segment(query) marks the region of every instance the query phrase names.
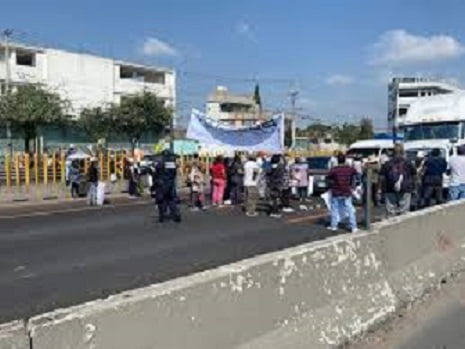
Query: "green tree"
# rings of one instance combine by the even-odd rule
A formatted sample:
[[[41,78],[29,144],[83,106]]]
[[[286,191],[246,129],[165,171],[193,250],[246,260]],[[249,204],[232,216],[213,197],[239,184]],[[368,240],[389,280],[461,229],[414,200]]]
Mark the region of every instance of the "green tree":
[[[25,142],[25,149],[28,153],[30,149],[29,145],[30,141],[38,136],[38,132],[41,127],[48,125],[57,125],[65,123],[67,119],[64,112],[68,104],[65,100],[61,99],[58,94],[46,90],[43,86],[28,84],[29,85],[18,86],[16,90],[0,97],[0,122],[4,123],[8,123],[22,134]]]
[[[112,115],[113,124],[116,131],[127,136],[133,148],[139,142],[142,135],[147,132],[151,132],[157,134],[161,134],[171,125],[172,115],[172,111],[164,106],[163,101],[154,94],[146,90],[138,94],[124,97],[119,105],[114,105],[109,111]]]
[[[113,122],[110,111],[99,107],[93,108],[87,108],[83,110],[80,115],[79,121],[79,125],[89,136],[94,143],[101,139],[108,139],[113,129]]]
[[[352,124],[348,123],[344,123],[344,124],[338,127],[335,133],[335,137],[336,141],[340,143],[345,145],[349,145],[353,143],[359,139],[360,133],[360,127],[357,125]]]
[[[360,126],[359,139],[372,139],[374,136],[374,132],[372,120],[368,118],[363,118],[360,122]]]

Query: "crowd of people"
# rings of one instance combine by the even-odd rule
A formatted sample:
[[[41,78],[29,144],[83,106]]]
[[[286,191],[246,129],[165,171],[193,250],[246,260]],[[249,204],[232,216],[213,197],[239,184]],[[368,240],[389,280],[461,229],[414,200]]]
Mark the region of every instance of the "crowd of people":
[[[447,199],[444,195],[448,186],[449,200],[465,199],[465,146],[458,147],[457,154],[446,160],[439,149],[434,149],[426,156],[420,152],[415,159],[406,158],[402,145],[396,144],[392,156],[385,156],[377,161],[366,161],[356,155],[349,159],[340,151],[331,158],[329,172],[327,176],[328,191],[324,199],[330,211],[329,230],[337,230],[341,221],[347,218],[350,230],[354,232],[358,230],[354,201],[365,203],[371,199],[375,206],[384,203],[388,217],[404,214],[412,209],[416,209],[444,203]],[[248,217],[256,217],[260,211],[278,219],[283,213],[292,212],[291,199],[298,201],[298,210],[308,210],[314,208],[309,203],[312,191],[307,158],[292,159],[286,155],[276,154],[269,156],[261,153],[230,157],[217,156],[209,168],[195,156],[188,166],[186,184],[189,189],[189,202],[192,211],[205,210],[209,207],[222,207],[228,205],[241,206]],[[179,185],[177,178],[178,171],[176,156],[168,150],[162,153],[159,161],[154,162],[146,174],[148,179],[145,184],[149,186],[157,204],[161,223],[169,218],[181,222],[177,189]],[[140,167],[129,160],[129,195],[138,196],[142,195],[141,181],[142,173]],[[87,178],[89,184],[88,195],[90,204],[95,204],[99,179],[97,160],[93,157]],[[72,196],[77,197],[81,178],[77,163],[71,162],[68,175]],[[371,185],[372,196],[367,198],[367,185]],[[449,183],[444,183],[445,177],[449,177]]]
[[[259,153],[249,155],[244,159],[237,155],[233,158],[216,157],[209,169],[196,157],[189,166],[187,185],[190,189],[190,200],[191,206],[194,211],[206,208],[207,200],[214,207],[222,207],[226,205],[242,205],[247,216],[253,217],[258,215],[257,208],[259,202],[265,200],[267,204],[264,210],[272,217],[280,217],[282,212],[290,212],[294,211],[290,204],[292,194],[301,202],[300,209],[305,210],[309,208],[305,205],[308,194],[308,167],[306,159],[297,159],[292,165],[288,157],[277,154],[269,156]],[[210,188],[208,194],[206,188]]]

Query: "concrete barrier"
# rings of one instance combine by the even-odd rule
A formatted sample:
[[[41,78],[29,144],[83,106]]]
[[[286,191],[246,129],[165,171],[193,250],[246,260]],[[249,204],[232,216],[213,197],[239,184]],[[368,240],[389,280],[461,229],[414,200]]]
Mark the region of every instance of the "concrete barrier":
[[[30,349],[30,339],[26,330],[25,323],[22,321],[16,321],[0,325],[0,349]]]
[[[465,267],[465,232],[465,203],[454,203],[411,214],[375,225],[372,233],[350,234],[261,256],[205,272],[117,295],[78,306],[59,310],[29,319],[27,326],[34,349],[140,349],[144,348],[179,349],[190,348],[194,349],[323,348],[335,346],[360,333],[390,315],[400,306],[417,298],[451,272]]]

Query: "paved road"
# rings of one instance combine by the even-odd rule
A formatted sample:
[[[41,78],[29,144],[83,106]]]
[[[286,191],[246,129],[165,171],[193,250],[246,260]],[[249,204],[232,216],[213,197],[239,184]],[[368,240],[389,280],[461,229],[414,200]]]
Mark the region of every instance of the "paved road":
[[[41,212],[28,208],[13,212],[0,211],[0,322],[29,316],[61,307],[79,303],[124,290],[143,286],[199,271],[260,254],[324,238],[335,234],[325,230],[323,224],[315,224],[315,219],[294,215],[278,220],[265,217],[249,218],[232,209],[227,209],[185,214],[183,224],[170,223],[162,225],[156,222],[153,206],[142,201],[131,204],[119,204],[102,209],[92,209],[79,207],[49,206]]]

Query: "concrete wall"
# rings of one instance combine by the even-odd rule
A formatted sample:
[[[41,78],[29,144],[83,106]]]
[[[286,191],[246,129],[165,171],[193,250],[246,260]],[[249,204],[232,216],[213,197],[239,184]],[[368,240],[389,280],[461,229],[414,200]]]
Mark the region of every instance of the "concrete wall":
[[[463,226],[463,214],[465,203],[455,203],[409,215],[376,225],[371,233],[350,234],[265,255],[194,275],[113,296],[108,298],[34,317],[28,321],[27,326],[34,349],[144,349],[149,348],[174,349],[187,348],[198,349],[238,348],[243,349],[330,348],[343,342],[388,317],[405,303],[417,298],[451,272],[465,267],[465,230]]]
[[[30,349],[30,339],[23,321],[16,321],[6,324],[0,325],[0,349]]]

